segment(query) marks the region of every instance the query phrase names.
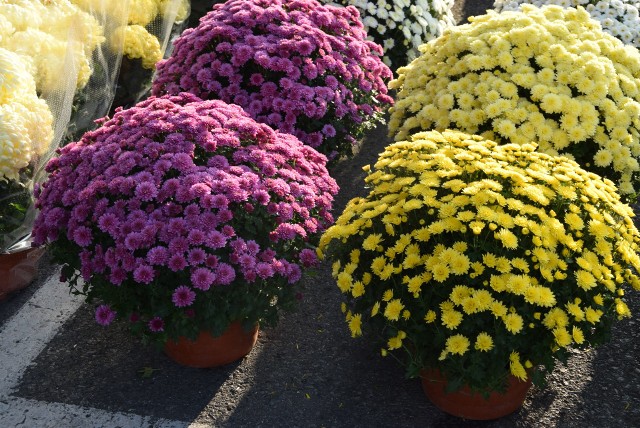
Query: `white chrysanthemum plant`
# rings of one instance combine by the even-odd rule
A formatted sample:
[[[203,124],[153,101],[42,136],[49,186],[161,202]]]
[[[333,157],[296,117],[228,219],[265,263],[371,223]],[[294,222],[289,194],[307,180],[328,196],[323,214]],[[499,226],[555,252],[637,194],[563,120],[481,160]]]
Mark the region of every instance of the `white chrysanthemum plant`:
[[[32,196],[34,177],[38,160],[49,150],[53,137],[53,116],[46,102],[37,96],[35,78],[29,71],[23,57],[0,47],[0,253],[8,252],[29,233],[34,214]]]
[[[634,0],[537,0],[533,1],[519,0],[496,0],[494,3],[494,9],[498,12],[519,10],[522,4],[531,4],[538,7],[546,5],[557,5],[565,8],[582,6],[587,10],[592,18],[600,23],[604,31],[619,39],[624,43],[640,48],[640,1]]]
[[[322,0],[326,3],[345,6],[355,6],[358,10],[368,35],[370,39],[383,47],[384,53],[383,60],[387,66],[394,70],[419,56],[419,46],[441,35],[445,29],[455,25],[455,20],[452,13],[453,0],[419,0],[415,1],[405,0],[337,0],[331,1]]]
[[[523,4],[520,12],[493,12],[470,18],[470,24],[454,27],[439,38],[422,46],[422,55],[407,66],[398,69],[398,78],[390,83],[390,87],[398,91],[396,103],[390,110],[389,132],[398,142],[419,131],[454,129],[483,136],[501,144],[535,142],[540,152],[553,155],[562,154],[575,160],[584,168],[616,183],[621,194],[630,200],[640,189],[640,52],[603,31],[584,8],[538,7]]]

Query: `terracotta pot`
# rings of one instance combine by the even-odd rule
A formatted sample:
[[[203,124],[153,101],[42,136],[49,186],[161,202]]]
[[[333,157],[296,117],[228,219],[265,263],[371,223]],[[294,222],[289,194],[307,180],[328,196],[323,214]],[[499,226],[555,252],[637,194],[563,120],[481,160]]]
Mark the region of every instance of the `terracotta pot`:
[[[486,399],[481,394],[472,392],[468,386],[464,386],[457,391],[450,393],[446,392],[447,379],[437,370],[423,370],[421,374],[422,386],[426,395],[432,403],[445,412],[458,417],[474,420],[492,420],[508,415],[521,407],[532,384],[530,375],[528,380],[524,382],[510,375],[505,393],[493,392]]]
[[[25,288],[33,281],[37,274],[38,270],[38,263],[44,252],[44,248],[31,248],[19,252],[7,254],[0,254],[0,301],[5,299],[10,294]]]
[[[172,359],[182,365],[198,368],[208,368],[221,366],[239,360],[249,353],[257,341],[258,333],[258,325],[249,331],[244,330],[240,322],[233,322],[221,336],[215,337],[208,332],[201,332],[194,342],[181,336],[177,342],[169,340],[165,345],[164,352]]]

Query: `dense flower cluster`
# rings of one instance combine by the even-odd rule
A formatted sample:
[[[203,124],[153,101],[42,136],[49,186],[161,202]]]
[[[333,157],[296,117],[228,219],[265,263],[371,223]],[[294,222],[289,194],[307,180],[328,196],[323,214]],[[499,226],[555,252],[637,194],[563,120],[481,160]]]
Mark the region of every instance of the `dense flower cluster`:
[[[38,92],[46,94],[65,89],[66,81],[60,76],[69,76],[70,66],[77,67],[77,76],[76,87],[81,88],[86,85],[92,73],[92,55],[97,46],[104,41],[103,29],[92,15],[85,13],[67,0],[16,0],[0,3],[0,46],[23,56],[29,68],[30,73],[35,77]]]
[[[320,239],[319,254],[333,259],[333,274],[348,303],[343,306],[352,336],[361,336],[363,323],[368,323],[384,342],[383,355],[391,352],[409,365],[409,375],[415,375],[424,367],[440,369],[449,378],[477,389],[494,390],[505,382],[508,372],[521,379],[528,378],[526,368],[539,365],[551,369],[556,358],[566,358],[568,347],[581,348],[604,341],[614,320],[630,316],[623,290],[630,285],[640,291],[638,244],[640,236],[631,219],[632,210],[621,202],[612,182],[585,171],[568,158],[535,152],[535,145],[500,144],[456,131],[430,131],[413,135],[411,140],[389,145],[365,180],[372,189],[367,197],[352,199],[336,222]]]
[[[232,0],[214,6],[213,10],[201,19],[198,28],[186,30],[175,42],[173,55],[158,64],[152,94],[191,92],[204,99],[218,99],[240,105],[255,119],[296,137],[333,159],[352,154],[352,146],[368,127],[381,118],[381,107],[393,101],[387,94],[386,80],[391,78],[391,72],[380,59],[382,48],[367,39],[357,11],[354,7],[340,8],[320,5],[316,0],[255,0],[249,1]]]
[[[28,165],[32,160],[46,151],[53,137],[52,115],[46,102],[37,97],[35,80],[27,70],[26,64],[21,56],[0,47],[0,181],[18,180],[20,171]]]
[[[482,135],[501,143],[522,143],[537,141],[540,151],[551,154],[562,154],[572,157],[583,167],[617,183],[622,194],[631,194],[637,190],[640,149],[640,53],[601,30],[584,9],[564,9],[558,6],[536,7],[524,4],[521,12],[490,13],[472,19],[472,23],[452,28],[449,33],[425,45],[421,56],[405,68],[399,69],[399,77],[389,85],[398,89],[398,99],[392,110],[389,128],[397,140],[402,140],[412,133],[423,130],[451,128]]]
[[[160,44],[158,39],[147,31],[143,26],[137,25],[118,26],[110,36],[109,41],[111,49],[115,51],[121,48],[124,56],[133,59],[140,59],[142,67],[149,69],[153,69],[155,65],[162,57]]]
[[[240,108],[218,100],[204,101],[189,93],[176,96],[152,97],[127,110],[120,110],[97,130],[86,133],[80,141],[61,148],[47,166],[49,178],[36,193],[39,212],[33,231],[35,245],[49,243],[55,261],[63,265],[62,273],[74,288],[84,279],[82,294],[104,302],[96,311],[97,322],[107,324],[117,316],[132,319],[132,330],[158,343],[181,335],[194,337],[201,328],[220,333],[233,321],[274,323],[281,308],[290,308],[295,301],[295,283],[301,278],[301,268],[316,264],[313,241],[333,221],[329,210],[338,187],[325,168],[326,158],[290,135],[282,134],[254,121]]]
[[[352,5],[358,9],[369,38],[383,47],[384,51],[383,61],[394,70],[419,56],[418,47],[430,40],[441,35],[445,29],[456,24],[452,12],[453,0],[421,0],[417,1],[403,0],[337,0],[329,2],[345,6]]]
[[[518,10],[522,4],[532,4],[538,7],[546,5],[556,5],[564,7],[575,7],[582,6],[588,11],[592,18],[598,21],[601,25],[603,30],[627,44],[631,44],[640,48],[640,18],[639,14],[640,6],[640,1],[636,0],[496,0],[494,4],[494,9],[499,12],[504,11],[513,11]]]
[[[70,0],[87,12],[104,14],[112,22],[121,24],[112,31],[109,36],[109,44],[112,50],[116,52],[122,50],[125,57],[132,59],[141,59],[142,66],[147,69],[153,69],[155,65],[162,57],[162,47],[158,37],[167,29],[163,27],[161,20],[168,19],[172,22],[182,22],[188,17],[190,9],[190,0],[130,0],[128,9],[118,2],[106,2],[102,0]]]

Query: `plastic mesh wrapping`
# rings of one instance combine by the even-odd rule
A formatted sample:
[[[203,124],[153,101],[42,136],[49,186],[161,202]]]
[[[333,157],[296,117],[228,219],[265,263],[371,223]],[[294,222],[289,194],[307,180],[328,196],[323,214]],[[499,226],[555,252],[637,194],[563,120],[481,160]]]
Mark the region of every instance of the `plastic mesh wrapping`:
[[[35,215],[33,204],[33,186],[42,179],[42,168],[60,142],[68,125],[74,93],[87,85],[94,68],[92,53],[104,40],[102,27],[94,17],[82,11],[67,0],[0,0],[0,70],[2,85],[0,104],[0,220],[0,253],[13,253],[30,247],[29,235]]]
[[[107,42],[116,50],[121,48],[123,52],[121,68],[112,109],[119,107],[130,107],[148,95],[155,70],[155,64],[161,59],[169,55],[172,49],[172,40],[180,34],[185,27],[190,13],[190,0],[131,0],[127,24],[115,29]]]
[[[156,61],[162,58],[173,34],[181,30],[190,12],[189,0],[14,0],[0,0],[0,254],[18,252],[30,247],[30,233],[35,215],[33,204],[33,189],[44,178],[44,167],[58,146],[78,139],[86,131],[95,127],[95,120],[108,114],[116,94],[117,81],[123,59],[138,61],[148,67],[148,79],[150,83]],[[148,91],[148,87],[136,93],[135,102]]]

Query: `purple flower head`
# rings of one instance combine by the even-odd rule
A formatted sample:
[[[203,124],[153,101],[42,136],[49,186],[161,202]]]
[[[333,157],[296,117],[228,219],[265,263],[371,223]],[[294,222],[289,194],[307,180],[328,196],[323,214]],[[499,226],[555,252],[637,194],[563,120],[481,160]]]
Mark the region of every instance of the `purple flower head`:
[[[150,182],[146,181],[141,183],[136,186],[135,194],[140,200],[145,201],[149,201],[156,197],[158,193],[158,190],[154,184]]]
[[[97,307],[95,314],[95,319],[97,323],[103,326],[106,326],[110,324],[115,320],[116,314],[110,307],[109,305],[104,304]]]
[[[206,268],[197,268],[192,272],[191,276],[191,280],[194,287],[204,291],[208,290],[214,282],[216,278],[215,274],[210,270]]]
[[[302,263],[304,267],[312,267],[317,266],[319,262],[316,255],[315,251],[314,251],[310,249],[303,249],[300,253],[300,260]]]
[[[156,316],[151,319],[148,323],[148,327],[150,331],[154,333],[163,332],[164,330],[164,326],[165,324],[163,319],[159,317]]]
[[[73,239],[79,246],[86,247],[91,244],[93,239],[91,230],[89,228],[82,226],[76,228],[73,232]]]
[[[190,249],[188,256],[188,261],[191,266],[196,266],[205,262],[206,258],[206,253],[203,249],[199,248],[195,248],[191,250]]]
[[[219,263],[216,270],[216,275],[217,283],[223,285],[227,285],[231,283],[235,279],[236,275],[235,271],[232,266],[226,263]]]
[[[134,271],[133,277],[135,281],[140,283],[147,284],[151,283],[155,277],[155,273],[154,268],[148,265],[143,264],[137,267]]]
[[[151,248],[147,254],[147,260],[150,265],[164,265],[168,258],[169,254],[166,247],[158,246],[157,247]]]
[[[190,306],[194,301],[196,297],[196,293],[187,286],[183,285],[177,287],[172,296],[172,301],[175,306],[180,308]]]

